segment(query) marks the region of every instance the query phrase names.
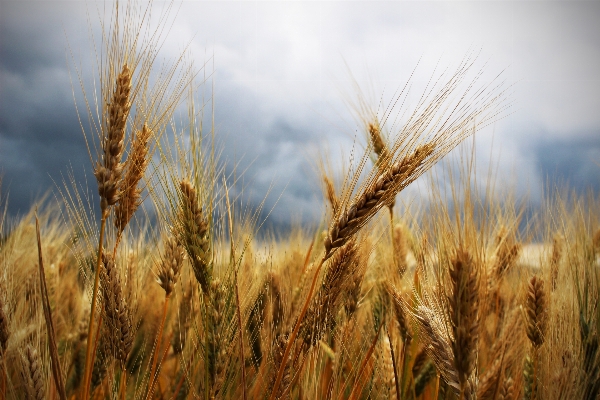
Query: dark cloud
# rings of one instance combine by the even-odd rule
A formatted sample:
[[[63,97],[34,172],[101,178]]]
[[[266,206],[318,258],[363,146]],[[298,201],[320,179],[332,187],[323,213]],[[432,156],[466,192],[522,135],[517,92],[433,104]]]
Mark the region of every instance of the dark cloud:
[[[181,11],[159,58],[173,59],[187,43],[199,65],[214,51],[215,127],[229,173],[246,171],[239,187],[251,208],[259,204],[270,190],[264,213],[271,211],[272,226],[283,226],[292,220],[315,221],[322,213],[320,187],[315,168],[317,156],[327,153],[337,161],[340,143],[348,150],[357,131],[348,112],[332,113],[324,107],[334,102],[333,109],[343,109],[340,89],[353,93],[345,67],[355,71],[361,84],[369,80],[373,72],[378,79],[374,88],[391,92],[404,83],[421,57],[418,73],[423,73],[425,83],[437,62],[445,69],[442,53],[460,58],[466,49],[483,46],[493,74],[511,64],[507,74],[509,83],[516,81],[519,119],[511,116],[494,126],[495,145],[502,144],[503,152],[498,160],[499,170],[519,169],[519,179],[531,179],[526,185],[559,179],[580,190],[589,186],[599,192],[600,124],[598,117],[600,56],[598,43],[600,2],[551,3],[393,2],[360,3],[330,3],[182,2]],[[0,169],[4,176],[2,191],[9,191],[9,213],[26,212],[34,199],[53,187],[72,168],[79,183],[87,179],[93,187],[90,162],[73,101],[73,90],[84,115],[76,69],[93,74],[87,11],[92,25],[112,2],[46,1],[4,1],[0,3]],[[544,126],[554,134],[540,135],[536,127]],[[490,141],[484,132],[477,140]]]
[[[533,153],[542,178],[548,182],[560,184],[584,194],[586,190],[591,189],[596,193],[600,193],[600,130],[590,134],[578,135],[574,134],[568,137],[543,140],[533,145]]]

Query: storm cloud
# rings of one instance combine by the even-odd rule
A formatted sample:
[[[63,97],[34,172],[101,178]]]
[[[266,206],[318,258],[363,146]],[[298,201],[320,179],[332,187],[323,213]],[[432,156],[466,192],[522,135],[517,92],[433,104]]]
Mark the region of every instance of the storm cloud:
[[[345,103],[354,95],[349,71],[363,88],[372,87],[375,99],[402,86],[417,67],[413,80],[415,97],[436,68],[453,67],[469,50],[481,49],[480,59],[491,77],[504,70],[503,78],[514,87],[514,106],[504,118],[476,135],[483,163],[497,162],[500,181],[517,173],[517,190],[537,190],[545,181],[560,180],[579,190],[600,190],[600,31],[600,4],[596,2],[289,2],[182,2],[176,4],[177,16],[161,52],[160,59],[172,59],[186,46],[198,65],[205,63],[214,85],[215,127],[228,165],[245,172],[244,183],[249,201],[257,205],[272,188],[265,207],[274,223],[287,224],[293,217],[314,222],[321,214],[321,193],[315,174],[316,156],[328,151],[336,162],[342,148],[349,151],[360,132]],[[46,1],[4,1],[0,3],[0,169],[3,175],[2,192],[9,192],[8,207],[11,215],[26,212],[37,197],[54,188],[71,167],[79,183],[91,177],[91,165],[74,104],[74,96],[81,108],[81,93],[74,70],[91,71],[89,31],[97,33],[97,10],[110,9],[110,2]],[[159,11],[163,2],[154,2]]]

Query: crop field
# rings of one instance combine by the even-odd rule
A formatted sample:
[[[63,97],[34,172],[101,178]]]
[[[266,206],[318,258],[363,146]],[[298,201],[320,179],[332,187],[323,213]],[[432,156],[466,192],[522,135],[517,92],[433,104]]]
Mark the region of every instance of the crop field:
[[[477,54],[468,54],[452,72],[434,76],[419,101],[398,119],[395,112],[407,97],[402,87],[388,106],[376,108],[361,97],[354,103],[364,146],[356,146],[342,173],[334,173],[326,161],[317,160],[325,208],[321,221],[312,227],[298,225],[283,232],[270,232],[263,227],[268,210],[247,208],[240,176],[227,172],[218,147],[218,128],[204,124],[203,105],[194,101],[200,73],[186,55],[158,66],[158,55],[165,27],[149,27],[145,8],[134,2],[118,3],[96,50],[97,68],[94,87],[85,84],[87,71],[74,71],[74,90],[83,90],[86,100],[78,110],[94,173],[84,186],[67,177],[46,200],[18,218],[0,217],[0,398],[13,399],[469,399],[600,399],[600,202],[595,194],[579,195],[559,188],[547,190],[540,211],[528,213],[526,204],[497,189],[492,179],[478,189],[469,144],[474,133],[508,114],[511,100],[504,81],[478,81]],[[422,207],[399,196],[409,184],[429,173],[428,204]],[[429,174],[437,162],[448,166],[442,177]],[[464,150],[451,162],[443,158],[456,148]],[[187,107],[187,118],[182,124],[175,110]]]

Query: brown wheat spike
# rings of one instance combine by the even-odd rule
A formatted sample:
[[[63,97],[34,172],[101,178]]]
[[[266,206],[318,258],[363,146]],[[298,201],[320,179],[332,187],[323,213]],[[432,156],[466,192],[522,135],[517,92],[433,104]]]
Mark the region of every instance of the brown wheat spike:
[[[497,399],[500,400],[513,400],[515,399],[514,388],[514,382],[512,378],[509,377],[505,379],[503,383],[500,387]]]
[[[272,271],[268,276],[269,287],[270,291],[271,315],[272,328],[274,333],[279,333],[283,326],[283,321],[285,316],[284,311],[282,293],[282,288],[281,281],[279,276]]]
[[[313,346],[321,339],[323,334],[333,326],[335,317],[338,311],[339,299],[344,287],[348,282],[348,277],[352,274],[352,270],[356,260],[358,249],[358,245],[355,240],[350,240],[347,244],[340,248],[329,261],[327,270],[320,289],[307,312],[300,329],[300,334],[303,338],[306,346],[309,347]]]
[[[29,398],[37,400],[45,400],[45,385],[42,378],[41,364],[37,350],[32,346],[28,344],[23,355],[23,363],[27,385],[26,389]]]
[[[433,153],[435,146],[430,143],[418,147],[412,155],[397,161],[379,172],[375,180],[365,187],[356,197],[352,203],[334,217],[330,226],[325,243],[326,254],[325,259],[329,258],[334,250],[342,246],[357,232],[361,229],[380,208],[393,202],[397,193],[407,185],[418,170]]]
[[[465,386],[475,366],[478,339],[479,319],[478,311],[479,303],[479,286],[477,269],[473,259],[468,252],[461,248],[457,252],[449,271],[452,290],[452,294],[449,296],[450,316],[453,334],[452,349],[454,356],[454,361],[462,391]]]
[[[496,277],[500,277],[514,265],[521,251],[521,245],[513,241],[509,235],[505,227],[502,227],[497,237],[497,242],[496,259],[493,270],[495,271]]]
[[[227,354],[227,343],[225,343],[224,329],[226,300],[227,290],[218,277],[211,282],[209,311],[208,338],[208,369],[214,394],[216,395],[222,383]]]
[[[165,290],[166,296],[170,295],[178,279],[183,264],[184,254],[184,249],[173,239],[170,238],[165,241],[164,255],[159,262],[159,268],[157,280],[161,287]]]
[[[141,190],[138,185],[144,174],[149,161],[148,156],[149,148],[148,146],[149,140],[152,135],[152,131],[144,124],[141,130],[136,132],[125,167],[125,175],[120,184],[119,192],[122,193],[115,210],[115,225],[120,235],[141,203]]]
[[[112,257],[103,253],[102,260],[104,267],[102,274],[102,282],[103,304],[105,319],[110,334],[109,340],[112,353],[116,359],[120,361],[122,366],[124,366],[132,347],[134,337],[133,332],[131,313],[127,301],[124,297],[121,283],[115,263]]]
[[[414,312],[413,316],[419,328],[420,337],[430,358],[435,364],[438,371],[442,376],[445,382],[458,394],[460,390],[459,375],[457,370],[451,352],[452,347],[450,340],[447,336],[443,321],[439,320],[434,311],[425,306],[419,305]]]
[[[381,130],[379,122],[376,118],[375,121],[368,124],[369,136],[373,147],[373,151],[377,154],[378,158],[378,164],[382,160],[389,156],[389,151],[381,136]]]
[[[544,343],[544,339],[546,316],[546,300],[544,290],[544,283],[542,278],[534,275],[530,280],[529,283],[526,302],[526,329],[527,335],[534,347],[538,348]]]
[[[4,303],[0,295],[0,355],[2,355],[6,350],[10,333],[8,326],[8,320],[4,310]]]
[[[362,262],[354,269],[352,274],[349,278],[344,295],[344,309],[346,313],[347,318],[350,319],[355,313],[359,306],[359,302],[361,294],[361,287],[366,268],[365,262]]]
[[[130,97],[132,78],[131,72],[125,63],[122,70],[117,79],[116,85],[110,102],[107,106],[106,115],[106,122],[105,132],[102,138],[103,160],[102,164],[98,163],[95,169],[94,173],[98,183],[98,188],[101,199],[101,208],[103,212],[110,206],[116,204],[121,195],[119,189],[123,166],[121,162],[124,146],[124,142],[126,123],[131,106]]]
[[[178,354],[182,353],[186,343],[187,333],[191,325],[193,310],[193,305],[192,301],[193,297],[193,286],[190,286],[181,300],[179,308],[179,318],[175,324],[175,331],[173,335],[172,345],[174,353]]]
[[[212,266],[208,220],[204,215],[202,208],[199,204],[196,189],[186,178],[180,182],[181,202],[181,214],[179,217],[179,228],[176,233],[180,242],[184,247],[187,253],[193,269],[195,276],[205,294],[210,292],[210,283],[212,272]]]
[[[396,263],[396,267],[400,280],[404,275],[407,268],[407,249],[406,238],[403,230],[401,224],[395,224],[393,232],[393,241],[394,259]]]
[[[337,212],[339,207],[339,200],[336,194],[334,185],[330,178],[326,175],[323,175],[323,179],[326,191],[327,200],[328,200],[330,205],[331,205],[334,216]]]
[[[392,299],[392,304],[396,321],[397,321],[401,337],[405,340],[412,336],[411,335],[408,324],[407,324],[405,308],[404,307],[404,301],[400,292],[395,288],[388,284],[387,289],[391,295]]]
[[[102,327],[94,361],[91,377],[91,386],[93,390],[101,384],[107,374],[109,365],[112,360],[112,354],[110,340],[111,342],[111,332],[107,331],[108,329],[106,325],[103,325]]]

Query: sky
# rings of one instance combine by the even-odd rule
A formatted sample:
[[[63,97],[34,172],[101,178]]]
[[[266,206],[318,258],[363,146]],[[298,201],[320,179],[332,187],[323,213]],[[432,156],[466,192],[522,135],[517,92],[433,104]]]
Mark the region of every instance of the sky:
[[[265,208],[274,224],[288,224],[291,220],[318,221],[324,210],[317,165],[320,156],[327,154],[335,168],[355,149],[365,145],[364,136],[349,103],[357,101],[356,81],[373,104],[402,87],[410,79],[413,85],[405,107],[409,110],[430,78],[443,69],[451,70],[470,52],[478,52],[477,64],[484,69],[483,82],[498,76],[510,87],[511,108],[497,122],[476,133],[477,163],[483,170],[492,165],[499,183],[539,201],[545,182],[562,182],[581,191],[589,187],[600,193],[600,2],[418,1],[259,2],[249,1],[177,1],[173,22],[158,58],[169,61],[184,51],[210,76],[208,85],[200,88],[213,94],[216,134],[229,170],[245,171],[243,184],[248,204],[257,206],[268,193]],[[14,215],[26,213],[34,201],[49,190],[55,192],[71,169],[79,183],[94,187],[91,165],[74,102],[82,100],[79,87],[70,83],[76,68],[91,72],[90,32],[98,32],[99,18],[97,11],[111,3],[87,1],[1,1],[0,6],[0,172],[2,176],[2,197],[8,196],[8,213]],[[418,182],[407,190],[408,195],[422,191]],[[165,4],[155,0],[154,7],[159,11]]]

